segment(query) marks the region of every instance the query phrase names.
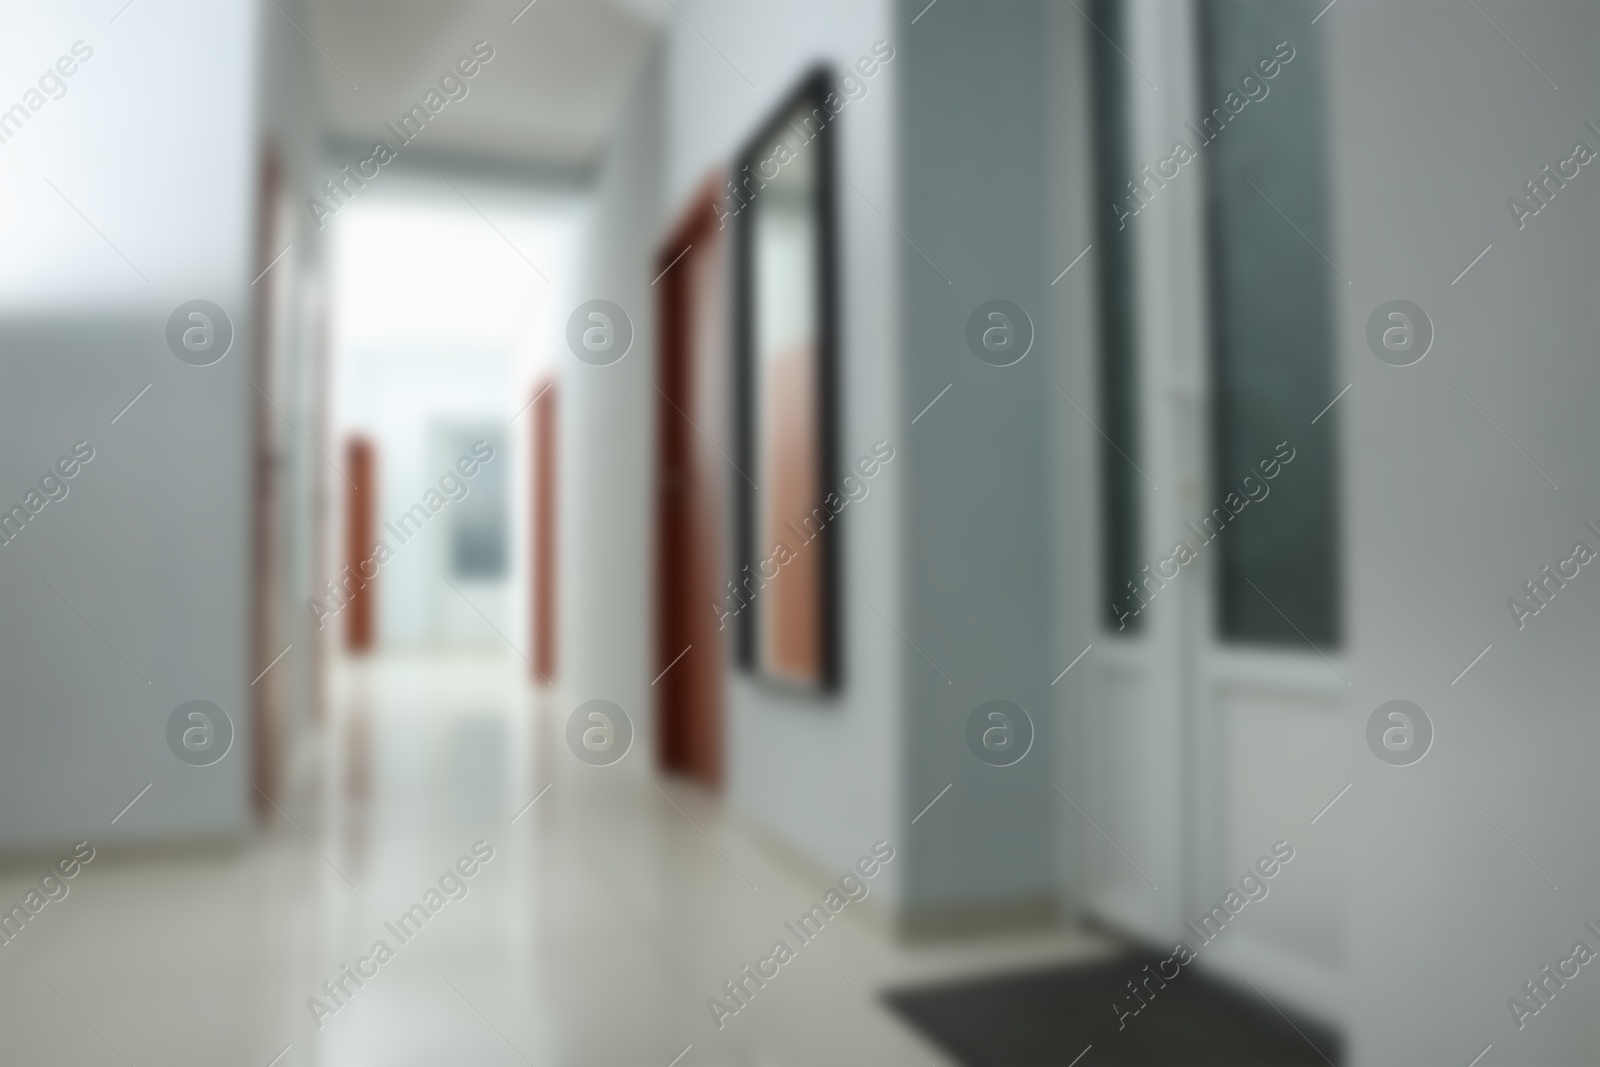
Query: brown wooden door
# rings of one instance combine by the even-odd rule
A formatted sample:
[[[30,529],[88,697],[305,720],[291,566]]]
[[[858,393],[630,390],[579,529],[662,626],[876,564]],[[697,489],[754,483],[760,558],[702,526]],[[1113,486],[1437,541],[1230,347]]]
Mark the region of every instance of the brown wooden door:
[[[657,507],[655,680],[658,763],[663,770],[688,775],[713,788],[721,786],[723,767],[722,686],[731,621],[720,630],[715,606],[723,600],[728,467],[722,453],[732,453],[728,384],[729,314],[726,243],[717,223],[719,176],[706,181],[657,255],[657,438],[655,481]]]
[[[288,626],[283,595],[284,563],[283,525],[289,508],[284,475],[290,453],[284,423],[273,404],[281,402],[280,381],[290,329],[288,318],[292,296],[294,258],[281,255],[294,227],[293,204],[286,198],[282,165],[277,146],[268,140],[261,145],[256,206],[256,226],[253,271],[259,276],[252,288],[252,351],[249,356],[252,388],[251,506],[250,707],[252,797],[257,815],[266,815],[268,802],[279,793],[282,752],[289,727],[284,696],[285,672],[268,670],[286,651]]]
[[[532,670],[538,679],[547,684],[553,681],[556,669],[556,554],[557,390],[553,378],[545,378],[536,383],[530,418],[531,474],[530,552],[532,587],[531,617],[532,621]]]
[[[345,611],[347,619],[345,637],[347,651],[356,653],[371,651],[375,641],[376,566],[371,560],[376,539],[377,479],[375,445],[365,437],[353,437],[347,444],[346,468],[350,482],[346,520],[346,575],[354,577],[344,587],[351,590]]]

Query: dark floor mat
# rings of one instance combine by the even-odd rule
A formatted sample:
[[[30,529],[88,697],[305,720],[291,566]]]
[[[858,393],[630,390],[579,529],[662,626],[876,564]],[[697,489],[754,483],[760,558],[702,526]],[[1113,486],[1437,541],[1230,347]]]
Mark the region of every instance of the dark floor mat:
[[[1234,1067],[1326,1067],[1340,1063],[1338,1036],[1291,1014],[1287,1017],[1247,986],[1241,992],[1185,967],[1162,988],[1150,981],[1155,993],[1141,1011],[1119,1019],[1116,1005],[1126,1011],[1137,1005],[1126,983],[1146,977],[1145,964],[1154,969],[1158,959],[1129,953],[1103,961],[959,983],[893,991],[886,996],[891,1006],[965,1067],[1065,1067],[1090,1047],[1074,1067],[1165,1067],[1203,1065]]]

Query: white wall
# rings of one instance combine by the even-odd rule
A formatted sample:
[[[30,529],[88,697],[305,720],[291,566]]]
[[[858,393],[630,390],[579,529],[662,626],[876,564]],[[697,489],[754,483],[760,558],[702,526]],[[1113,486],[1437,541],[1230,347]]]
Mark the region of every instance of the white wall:
[[[1353,282],[1338,289],[1340,384],[1354,382],[1337,409],[1342,431],[1351,675],[1359,705],[1346,727],[1355,781],[1344,817],[1349,842],[1351,1058],[1357,1064],[1466,1064],[1493,1042],[1485,1063],[1593,1063],[1599,983],[1585,973],[1518,1033],[1505,1003],[1542,967],[1568,954],[1597,909],[1594,697],[1600,596],[1585,573],[1519,633],[1505,601],[1586,535],[1581,524],[1600,517],[1594,466],[1599,440],[1596,411],[1597,177],[1587,169],[1519,233],[1505,202],[1544,166],[1567,156],[1575,140],[1598,144],[1583,122],[1600,114],[1595,55],[1600,29],[1592,5],[1525,5],[1481,0],[1479,5],[1558,86],[1557,91],[1474,11],[1441,4],[1340,3],[1317,24],[1329,46],[1335,246],[1327,252]],[[1437,738],[1424,761],[1404,769],[1382,765],[1365,750],[1361,729],[1373,706],[1395,696],[1416,701],[1432,718]],[[1419,365],[1396,370],[1377,361],[1364,342],[1365,322],[1377,304],[1396,297],[1420,303],[1437,329],[1432,350]],[[1557,486],[1555,490],[1460,394],[1464,391]],[[1490,643],[1493,649],[1456,684],[1451,680]],[[1491,242],[1494,248],[1458,282],[1451,281]]]
[[[729,683],[726,732],[729,800],[736,808],[817,863],[842,870],[876,839],[906,845],[908,818],[899,786],[903,642],[872,606],[847,585],[840,585],[842,687],[837,698],[821,700],[785,695],[736,674]],[[852,462],[883,438],[901,451],[873,481],[870,495],[841,513],[841,573],[898,625],[901,621],[899,488],[904,470],[903,402],[898,392],[900,238],[877,212],[896,218],[899,210],[894,132],[903,64],[897,57],[868,81],[868,95],[848,105],[836,121],[839,171],[839,441],[840,462]],[[905,26],[891,24],[896,7],[887,0],[810,3],[688,3],[668,22],[666,187],[669,214],[714,166],[725,166],[813,64],[824,59],[843,71],[884,39],[899,49]],[[884,868],[886,899],[899,900],[902,863]],[[721,58],[685,20],[701,29],[728,58]]]
[[[907,775],[902,803],[913,813],[953,781],[941,808],[919,823],[908,866],[909,904],[945,906],[1050,898],[1056,886],[1053,773],[1056,725],[1049,682],[1070,657],[1056,644],[1051,587],[1054,563],[1050,424],[1063,407],[1051,386],[1051,354],[1056,348],[1046,236],[1045,61],[1042,8],[1033,2],[994,6],[953,0],[919,20],[902,50],[904,200],[899,220],[908,240],[897,246],[904,280],[905,353],[902,404],[908,419],[947,385],[952,388],[926,416],[904,430],[905,533],[902,555],[906,634],[920,652],[904,659]],[[1011,768],[981,764],[966,745],[965,726],[974,709],[993,698],[1013,701],[1033,718],[1036,751]],[[994,298],[1011,300],[1029,313],[1036,333],[1032,352],[1012,367],[994,368],[977,359],[964,340],[968,318],[981,303]],[[902,5],[906,24],[917,13]]]
[[[90,441],[96,457],[14,542],[0,549],[0,673],[7,685],[0,711],[0,848],[54,848],[66,840],[114,841],[241,831],[248,819],[250,326],[249,292],[257,138],[255,4],[197,2],[137,5],[110,22],[118,6],[8,8],[0,53],[10,95],[82,38],[95,52],[69,81],[66,96],[48,103],[0,151],[0,195],[11,207],[0,220],[0,353],[0,500],[15,501],[78,438]],[[233,351],[214,367],[194,368],[178,361],[165,346],[165,320],[179,303],[201,296],[227,308],[236,331]],[[165,723],[176,705],[199,697],[228,709],[237,732],[232,753],[212,768],[187,767],[166,750]],[[151,790],[114,826],[111,821],[148,783]],[[112,418],[148,384],[151,390],[113,426]]]
[[[653,767],[650,684],[653,663],[654,423],[654,311],[651,266],[664,217],[661,204],[663,115],[659,57],[646,62],[629,96],[611,146],[597,176],[582,260],[554,316],[562,335],[552,362],[558,373],[557,685],[562,716],[584,701],[600,697],[615,702],[629,714],[635,728],[634,747],[625,764],[639,773]],[[618,363],[598,368],[579,361],[565,346],[565,326],[574,308],[592,299],[607,299],[624,308],[635,330],[631,349]]]

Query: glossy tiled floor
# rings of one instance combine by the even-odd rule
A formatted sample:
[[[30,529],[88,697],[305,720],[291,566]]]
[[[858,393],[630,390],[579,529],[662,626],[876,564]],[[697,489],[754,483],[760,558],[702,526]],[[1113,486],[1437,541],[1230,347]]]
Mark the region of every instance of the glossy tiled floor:
[[[1035,935],[913,951],[898,947],[869,908],[851,906],[719,1032],[705,1001],[783,934],[782,925],[822,897],[827,878],[806,870],[697,789],[651,778],[643,751],[604,771],[582,766],[562,749],[561,715],[521,683],[521,662],[457,657],[383,658],[339,668],[331,722],[298,789],[247,845],[182,853],[104,855],[0,955],[0,1064],[15,1065],[366,1067],[529,1065],[648,1067],[947,1064],[948,1060],[879,1009],[878,991],[894,983],[1098,952],[1103,947],[1078,934]],[[494,852],[427,924],[404,944],[387,929],[480,840]],[[395,952],[335,1013],[315,1020],[306,1002],[336,978],[382,938]],[[35,871],[24,867],[0,870],[0,899],[21,898]]]

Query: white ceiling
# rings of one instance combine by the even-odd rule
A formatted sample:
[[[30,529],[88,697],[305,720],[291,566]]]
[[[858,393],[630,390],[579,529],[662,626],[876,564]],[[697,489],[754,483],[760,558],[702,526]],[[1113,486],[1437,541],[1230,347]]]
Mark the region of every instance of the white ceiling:
[[[315,56],[327,135],[365,142],[388,136],[382,127],[410,109],[477,40],[488,40],[495,56],[471,82],[468,97],[449,103],[416,142],[430,153],[454,153],[543,167],[584,170],[596,164],[622,105],[669,9],[665,0],[537,0],[524,11],[525,0],[309,0],[310,26],[300,26],[325,56]]]

